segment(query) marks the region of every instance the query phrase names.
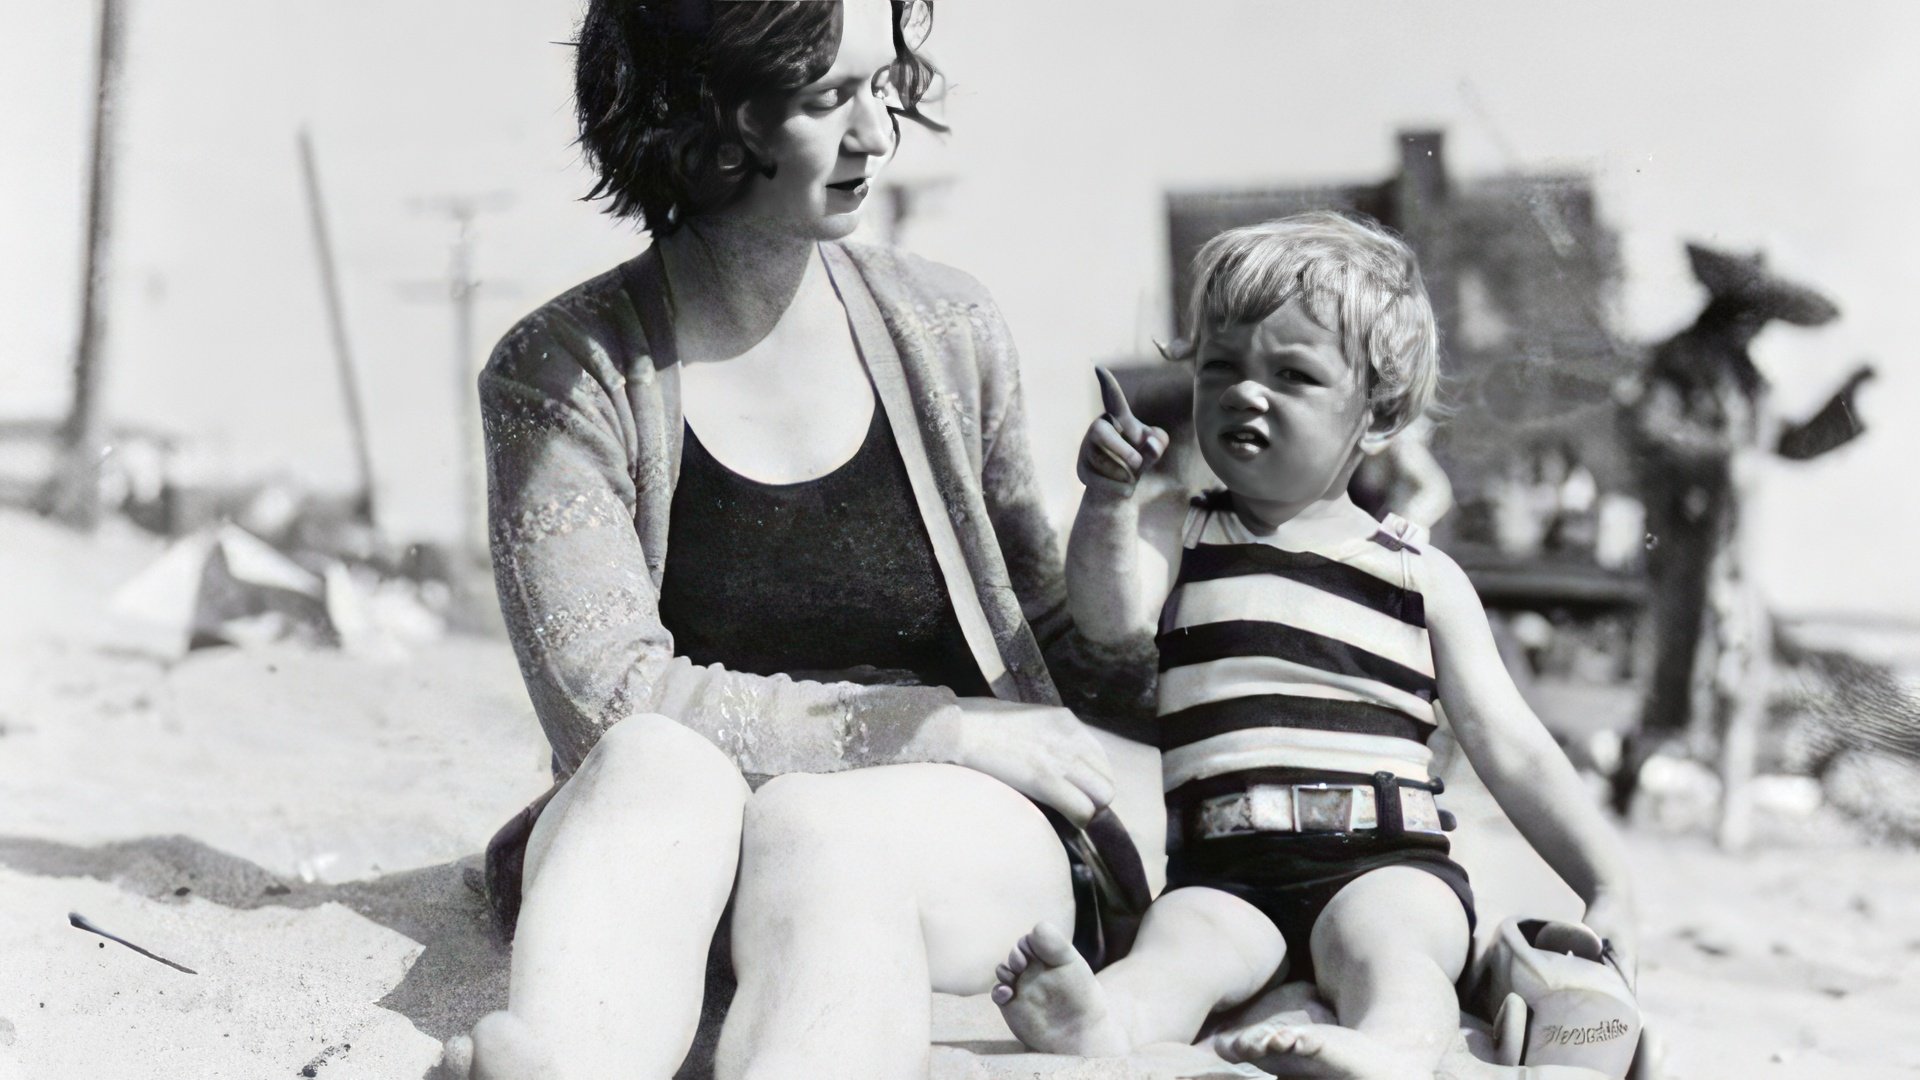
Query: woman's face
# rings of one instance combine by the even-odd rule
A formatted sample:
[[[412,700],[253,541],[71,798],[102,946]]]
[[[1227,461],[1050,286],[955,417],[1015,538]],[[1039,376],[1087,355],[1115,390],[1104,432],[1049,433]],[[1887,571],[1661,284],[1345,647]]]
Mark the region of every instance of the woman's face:
[[[742,199],[727,210],[729,215],[778,233],[820,240],[840,239],[853,232],[870,191],[870,183],[894,149],[894,128],[887,106],[900,104],[891,83],[895,56],[891,7],[887,0],[843,0],[843,34],[834,63],[820,79],[783,99],[748,108],[743,117],[747,129],[759,133],[758,152],[777,166],[773,178],[754,178]]]

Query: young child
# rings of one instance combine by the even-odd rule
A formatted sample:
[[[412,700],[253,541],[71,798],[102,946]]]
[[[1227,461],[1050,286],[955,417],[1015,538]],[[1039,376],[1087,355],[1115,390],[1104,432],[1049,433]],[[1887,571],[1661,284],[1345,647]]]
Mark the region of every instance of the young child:
[[[1210,1014],[1248,1000],[1283,973],[1315,981],[1340,1025],[1257,1026],[1215,1038],[1221,1055],[1283,1075],[1429,1078],[1459,1029],[1455,984],[1467,959],[1474,916],[1467,874],[1450,858],[1426,744],[1444,707],[1447,722],[1485,784],[1530,842],[1587,904],[1586,918],[1631,972],[1632,910],[1622,847],[1566,759],[1517,692],[1498,655],[1480,601],[1461,568],[1404,521],[1368,517],[1345,494],[1355,468],[1423,413],[1437,379],[1437,329],[1412,251],[1379,227],[1325,212],[1224,232],[1201,250],[1189,311],[1196,442],[1225,489],[1191,501],[1147,491],[1168,435],[1135,419],[1112,376],[1100,371],[1107,413],[1090,426],[1078,464],[1086,490],[1071,536],[1067,566],[1072,610],[1081,633],[1112,645],[1138,644],[1159,630],[1158,720],[1169,827],[1168,887],[1149,910],[1130,956],[1094,975],[1059,929],[1042,923],[1014,947],[993,993],[1014,1033],[1035,1050],[1114,1056],[1151,1042],[1192,1042]]]

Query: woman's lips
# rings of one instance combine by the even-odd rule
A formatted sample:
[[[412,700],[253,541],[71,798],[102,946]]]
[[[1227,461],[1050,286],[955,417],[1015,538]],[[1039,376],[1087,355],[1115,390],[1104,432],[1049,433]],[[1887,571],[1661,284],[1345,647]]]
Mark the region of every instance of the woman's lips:
[[[868,177],[857,177],[851,179],[826,185],[829,189],[845,194],[855,196],[863,196],[868,193]]]

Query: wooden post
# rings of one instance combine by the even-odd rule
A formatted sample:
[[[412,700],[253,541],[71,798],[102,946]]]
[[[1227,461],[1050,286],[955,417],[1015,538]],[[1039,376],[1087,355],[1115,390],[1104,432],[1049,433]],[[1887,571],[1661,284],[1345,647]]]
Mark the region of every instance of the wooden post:
[[[355,455],[359,485],[356,513],[368,525],[375,525],[375,489],[369,437],[347,335],[339,286],[318,174],[309,133],[303,127],[298,133],[298,142],[325,308]]]
[[[51,510],[58,519],[77,528],[91,530],[100,520],[100,467],[107,447],[103,409],[104,365],[108,321],[113,174],[118,94],[124,39],[124,0],[101,0],[86,242],[80,328],[75,357],[73,399],[61,435],[61,459],[52,482]]]

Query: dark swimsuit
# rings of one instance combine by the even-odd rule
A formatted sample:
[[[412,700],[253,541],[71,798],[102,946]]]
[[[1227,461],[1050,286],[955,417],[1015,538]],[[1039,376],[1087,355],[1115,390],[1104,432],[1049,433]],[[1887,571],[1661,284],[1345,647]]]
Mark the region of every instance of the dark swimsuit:
[[[661,622],[674,636],[676,653],[698,664],[718,664],[739,672],[874,684],[944,686],[960,696],[992,696],[966,641],[914,500],[909,478],[884,412],[877,400],[866,438],[851,459],[823,477],[791,484],[767,484],[741,476],[714,458],[688,424],[673,503],[660,599]],[[1125,945],[1111,912],[1103,914],[1091,871],[1072,842],[1078,833],[1052,808],[1038,806],[1066,845],[1076,901],[1075,945],[1096,965]]]
[[[712,457],[690,425],[686,429],[680,475],[673,496],[659,604],[661,622],[673,635],[677,656],[753,674],[905,685],[943,686],[964,697],[991,694],[963,634],[913,498],[907,473],[877,400],[866,436],[853,457],[826,476],[791,484],[768,484],[740,476]]]

